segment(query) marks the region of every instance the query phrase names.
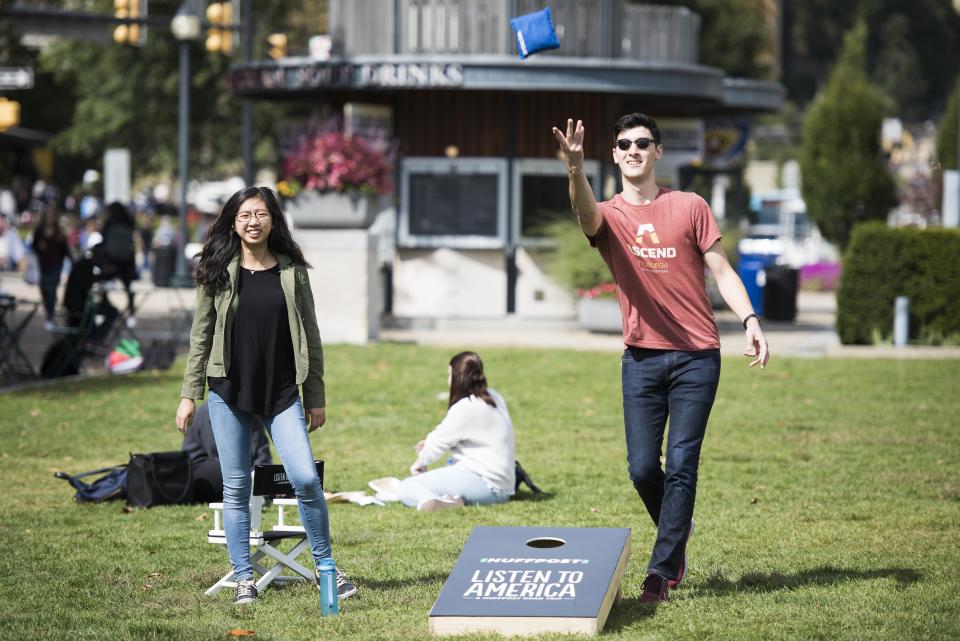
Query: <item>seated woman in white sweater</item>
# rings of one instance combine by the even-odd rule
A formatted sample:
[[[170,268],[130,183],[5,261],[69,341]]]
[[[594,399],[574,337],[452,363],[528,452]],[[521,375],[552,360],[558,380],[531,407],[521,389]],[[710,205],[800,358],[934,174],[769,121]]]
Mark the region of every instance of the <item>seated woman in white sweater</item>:
[[[496,391],[488,387],[480,357],[474,352],[463,352],[451,358],[449,372],[450,395],[447,414],[438,426],[416,445],[417,458],[410,469],[412,475],[402,481],[391,477],[371,481],[370,485],[381,498],[397,498],[406,505],[422,511],[434,511],[472,504],[489,504],[507,501],[515,491],[515,445],[513,425],[505,401]],[[449,451],[453,464],[426,471],[429,465],[441,459]]]

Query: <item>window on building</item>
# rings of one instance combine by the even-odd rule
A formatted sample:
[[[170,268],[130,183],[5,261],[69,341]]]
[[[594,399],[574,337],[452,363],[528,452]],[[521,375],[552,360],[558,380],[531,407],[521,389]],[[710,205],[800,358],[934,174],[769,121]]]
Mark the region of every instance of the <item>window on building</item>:
[[[416,236],[457,236],[461,235],[495,237],[498,231],[497,191],[498,176],[494,175],[448,175],[412,174],[409,179],[410,201],[410,234]]]
[[[499,159],[482,159],[408,158],[403,161],[399,239],[402,246],[413,247],[426,247],[493,248],[502,247],[505,241],[506,199],[506,161]]]
[[[552,159],[521,159],[514,162],[514,184],[518,187],[514,196],[516,214],[514,228],[515,236],[522,245],[548,245],[550,241],[547,237],[549,228],[555,221],[572,221],[573,215],[569,199],[569,182],[567,170],[563,162]],[[585,161],[585,170],[588,180],[596,194],[600,182],[599,163],[595,161]]]

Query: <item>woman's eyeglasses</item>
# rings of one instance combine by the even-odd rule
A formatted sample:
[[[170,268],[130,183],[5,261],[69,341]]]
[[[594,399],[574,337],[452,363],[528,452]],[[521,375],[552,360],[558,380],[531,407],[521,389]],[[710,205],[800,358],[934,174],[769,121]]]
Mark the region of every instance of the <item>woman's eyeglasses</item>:
[[[253,211],[248,211],[238,212],[236,216],[236,221],[243,223],[248,223],[254,216],[258,221],[262,222],[270,218],[270,212],[266,210],[255,210]]]
[[[618,139],[616,142],[617,147],[622,151],[628,151],[633,143],[635,144],[639,150],[647,149],[651,143],[658,144],[655,139],[645,137],[641,137],[632,141],[627,138]]]

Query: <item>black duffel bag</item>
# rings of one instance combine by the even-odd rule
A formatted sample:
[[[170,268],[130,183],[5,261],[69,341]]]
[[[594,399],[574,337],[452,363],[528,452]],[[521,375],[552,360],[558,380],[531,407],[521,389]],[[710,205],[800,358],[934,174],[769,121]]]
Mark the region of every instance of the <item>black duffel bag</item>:
[[[151,507],[159,505],[192,503],[193,499],[193,469],[187,451],[178,451],[131,454],[127,468],[127,503],[137,507]]]

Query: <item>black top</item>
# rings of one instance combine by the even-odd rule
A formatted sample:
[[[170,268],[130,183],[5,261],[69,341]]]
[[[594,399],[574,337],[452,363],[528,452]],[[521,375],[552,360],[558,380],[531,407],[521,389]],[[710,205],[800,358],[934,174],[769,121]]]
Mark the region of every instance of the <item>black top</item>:
[[[208,377],[210,389],[217,392],[232,408],[263,416],[275,416],[290,407],[297,399],[296,370],[286,304],[277,267],[254,272],[241,267],[237,286],[238,306],[232,327],[231,348],[231,360],[227,377]]]

